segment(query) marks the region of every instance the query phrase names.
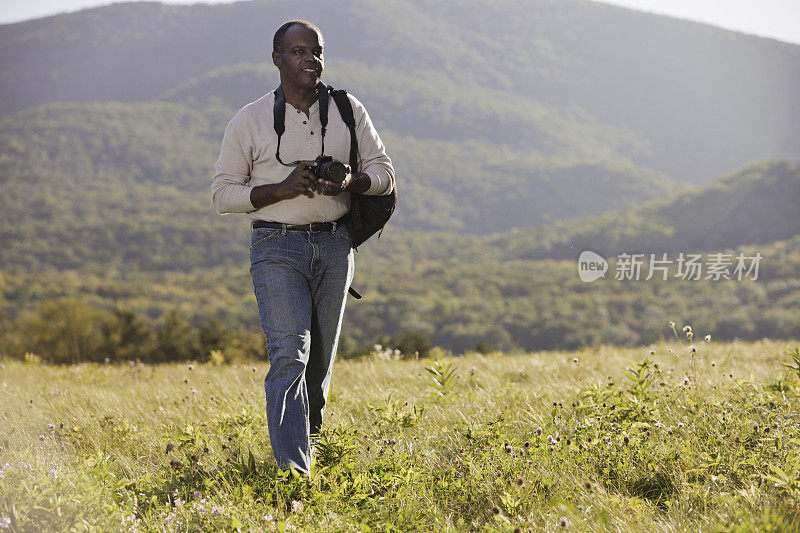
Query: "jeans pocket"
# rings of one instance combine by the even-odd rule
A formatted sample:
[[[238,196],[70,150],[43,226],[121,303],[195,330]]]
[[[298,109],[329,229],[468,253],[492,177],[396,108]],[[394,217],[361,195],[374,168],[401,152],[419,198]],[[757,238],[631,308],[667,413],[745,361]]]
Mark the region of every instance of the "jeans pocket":
[[[251,237],[251,242],[250,249],[251,251],[257,246],[269,240],[282,233],[282,230],[278,228],[261,228],[253,230]]]
[[[340,239],[343,240],[349,244],[353,243],[352,242],[349,231],[346,226],[343,224],[338,227],[334,233],[335,236]]]

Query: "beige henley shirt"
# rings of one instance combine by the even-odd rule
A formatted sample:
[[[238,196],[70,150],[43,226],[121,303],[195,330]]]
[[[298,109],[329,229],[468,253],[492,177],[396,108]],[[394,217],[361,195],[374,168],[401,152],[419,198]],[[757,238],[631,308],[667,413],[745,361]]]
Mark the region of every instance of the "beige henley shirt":
[[[250,190],[258,185],[280,183],[293,169],[280,164],[276,159],[277,136],[273,126],[274,91],[241,109],[226,128],[212,183],[213,202],[218,214],[247,213],[251,219],[296,224],[336,221],[348,212],[350,195],[346,192],[333,197],[318,192],[311,197],[302,194],[255,210],[250,200]],[[372,195],[390,194],[394,186],[394,172],[390,158],[363,105],[353,96],[348,94],[354,113],[359,154],[359,170],[370,176],[371,185],[365,194]],[[318,101],[311,108],[308,117],[287,102],[285,118],[286,129],[281,138],[280,157],[286,163],[298,160],[314,160],[321,152],[321,127]],[[329,119],[325,137],[325,154],[341,162],[349,162],[350,134],[331,97],[329,108]]]

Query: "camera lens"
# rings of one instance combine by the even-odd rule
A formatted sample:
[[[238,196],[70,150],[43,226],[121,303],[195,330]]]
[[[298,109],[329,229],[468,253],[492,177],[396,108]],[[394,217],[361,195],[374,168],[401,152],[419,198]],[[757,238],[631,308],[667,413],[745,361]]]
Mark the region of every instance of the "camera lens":
[[[336,183],[341,183],[346,178],[347,170],[344,164],[336,161],[329,161],[318,166],[318,176],[328,181]]]

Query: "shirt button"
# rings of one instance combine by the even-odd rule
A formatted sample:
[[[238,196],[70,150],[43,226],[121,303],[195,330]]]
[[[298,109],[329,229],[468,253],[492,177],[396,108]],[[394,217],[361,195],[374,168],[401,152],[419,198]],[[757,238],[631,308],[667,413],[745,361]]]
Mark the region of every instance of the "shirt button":
[[[303,124],[307,124],[307,121],[303,121]]]
[[[299,115],[300,111],[300,110],[296,110],[296,111]]]
[[[312,131],[309,133],[312,135],[314,135],[314,132]]]

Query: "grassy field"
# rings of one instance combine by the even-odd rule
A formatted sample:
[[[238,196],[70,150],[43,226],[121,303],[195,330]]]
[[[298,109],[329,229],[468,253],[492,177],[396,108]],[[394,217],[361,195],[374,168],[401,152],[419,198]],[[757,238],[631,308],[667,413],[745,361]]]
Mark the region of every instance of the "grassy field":
[[[795,350],[796,343],[771,342],[718,344],[694,338],[695,354],[681,332],[679,341],[640,349],[595,348],[572,352],[478,355],[432,360],[388,360],[377,352],[365,360],[336,362],[325,431],[320,440],[315,471],[306,478],[278,474],[270,451],[264,413],[263,386],[266,365],[99,365],[51,366],[3,359],[0,371],[0,529],[15,531],[135,530],[139,531],[328,530],[643,531],[767,531],[800,529],[800,370],[786,369],[780,362],[796,364],[784,349]]]

